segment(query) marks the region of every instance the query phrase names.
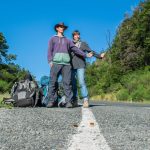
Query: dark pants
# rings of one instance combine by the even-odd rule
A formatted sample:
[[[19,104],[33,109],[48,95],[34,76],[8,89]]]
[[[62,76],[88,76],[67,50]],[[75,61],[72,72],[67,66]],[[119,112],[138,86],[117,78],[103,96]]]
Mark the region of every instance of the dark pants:
[[[58,84],[58,78],[61,73],[62,76],[63,88],[65,96],[66,96],[66,102],[72,101],[73,95],[71,83],[71,66],[69,65],[53,64],[53,65],[50,72],[50,78],[49,91],[49,95],[50,101],[55,102],[56,102],[58,97],[57,93],[58,87],[57,82]]]

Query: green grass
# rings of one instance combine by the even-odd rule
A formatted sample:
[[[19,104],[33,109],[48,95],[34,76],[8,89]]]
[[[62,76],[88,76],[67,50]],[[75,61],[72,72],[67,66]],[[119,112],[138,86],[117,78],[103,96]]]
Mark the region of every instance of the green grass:
[[[111,101],[117,101],[116,96],[112,94],[107,94],[103,95],[96,95],[91,97],[90,99],[93,100],[98,100],[96,101],[100,100]]]
[[[10,96],[11,95],[7,93],[1,94],[0,92],[0,108],[13,108],[11,107],[13,106],[9,105],[3,103],[3,99],[4,97],[9,98]]]
[[[121,102],[134,103],[149,104],[150,104],[150,100],[137,101],[135,102],[131,100],[123,100],[123,101],[121,100],[117,100],[116,95],[114,94],[109,93],[111,94],[99,95],[98,95],[90,97],[90,100],[97,101],[104,101],[117,102]]]

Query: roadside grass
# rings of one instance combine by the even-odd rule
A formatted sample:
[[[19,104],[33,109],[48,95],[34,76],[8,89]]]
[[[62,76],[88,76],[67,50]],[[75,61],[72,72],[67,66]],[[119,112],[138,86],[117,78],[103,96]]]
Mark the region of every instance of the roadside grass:
[[[4,104],[3,99],[4,97],[9,98],[10,96],[10,94],[8,93],[3,93],[5,94],[0,93],[0,108],[7,108],[11,109],[12,107],[12,105],[10,105]]]
[[[117,99],[116,96],[112,94],[107,94],[103,95],[96,95],[91,97],[90,100],[103,101],[115,101],[116,103]]]
[[[101,95],[97,95],[90,97],[90,100],[93,101],[105,101],[116,102],[120,102],[135,103],[146,104],[150,104],[150,100],[146,100],[140,101],[141,100],[134,102],[136,101],[129,100],[125,100],[127,101],[123,100],[125,101],[119,100],[118,101],[115,94],[112,94],[108,93],[110,94]]]

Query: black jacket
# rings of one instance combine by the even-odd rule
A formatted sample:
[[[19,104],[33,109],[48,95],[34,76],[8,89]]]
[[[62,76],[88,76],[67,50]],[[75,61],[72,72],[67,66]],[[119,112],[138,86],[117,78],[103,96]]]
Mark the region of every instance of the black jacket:
[[[71,62],[73,69],[85,68],[86,66],[85,58],[83,58],[83,57],[73,53],[74,52],[71,53],[72,61]],[[78,46],[79,49],[84,51],[85,52],[91,52],[92,51],[86,42],[80,41],[81,42],[79,48]]]

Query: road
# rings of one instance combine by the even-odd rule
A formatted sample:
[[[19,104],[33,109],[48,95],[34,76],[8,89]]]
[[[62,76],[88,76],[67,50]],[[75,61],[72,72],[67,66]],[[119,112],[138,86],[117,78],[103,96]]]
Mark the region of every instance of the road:
[[[61,108],[22,108],[4,109],[0,109],[0,150],[88,150],[144,150],[150,150],[150,106],[146,105],[121,103],[97,102],[91,104],[91,107],[87,109],[80,107],[71,109]]]

